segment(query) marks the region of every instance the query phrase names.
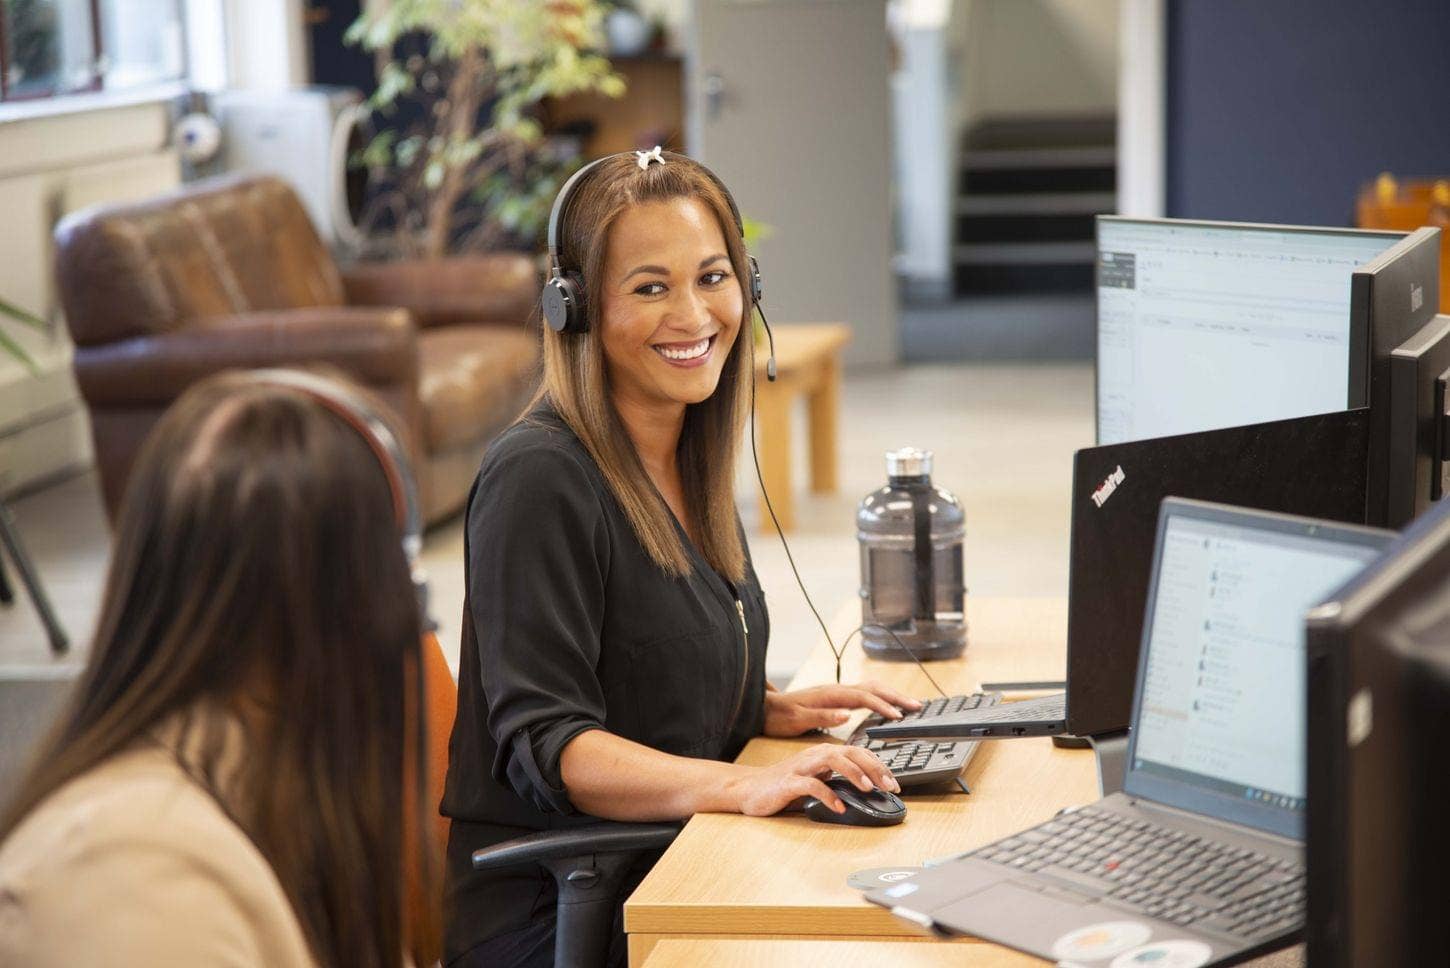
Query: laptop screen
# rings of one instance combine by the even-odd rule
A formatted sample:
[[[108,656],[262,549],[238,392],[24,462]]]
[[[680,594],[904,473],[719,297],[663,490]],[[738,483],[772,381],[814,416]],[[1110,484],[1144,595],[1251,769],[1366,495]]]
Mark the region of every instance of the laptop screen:
[[[1149,596],[1126,789],[1189,809],[1291,836],[1300,836],[1305,794],[1305,613],[1374,558],[1387,535],[1365,529],[1312,524],[1301,519],[1247,512],[1200,516],[1187,502],[1167,501],[1160,525],[1153,588]]]

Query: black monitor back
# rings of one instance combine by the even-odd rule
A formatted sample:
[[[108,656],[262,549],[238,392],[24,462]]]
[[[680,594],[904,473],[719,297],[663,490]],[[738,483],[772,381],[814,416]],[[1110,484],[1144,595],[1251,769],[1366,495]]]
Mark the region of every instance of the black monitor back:
[[[1402,527],[1441,497],[1445,490],[1445,417],[1450,375],[1450,315],[1437,315],[1391,353],[1390,362],[1387,510],[1386,523],[1392,527]]]
[[[1071,521],[1067,664],[1068,732],[1080,736],[1098,735],[1128,728],[1160,502],[1167,495],[1352,523],[1364,523],[1369,413],[1362,408],[1302,418],[1083,449],[1075,454]]]
[[[1427,512],[1377,561],[1309,614],[1306,639],[1308,652],[1306,857],[1308,890],[1307,957],[1315,968],[1347,968],[1364,965],[1444,965],[1447,961],[1443,915],[1450,903],[1450,827],[1444,820],[1450,796],[1450,624],[1450,505],[1441,504]]]
[[[1405,519],[1397,520],[1390,507],[1391,429],[1391,353],[1422,329],[1437,312],[1439,301],[1439,271],[1440,229],[1420,228],[1353,273],[1351,284],[1351,339],[1369,341],[1369,405],[1371,409],[1371,429],[1366,523],[1381,526],[1399,526]],[[1351,351],[1351,366],[1366,355]]]

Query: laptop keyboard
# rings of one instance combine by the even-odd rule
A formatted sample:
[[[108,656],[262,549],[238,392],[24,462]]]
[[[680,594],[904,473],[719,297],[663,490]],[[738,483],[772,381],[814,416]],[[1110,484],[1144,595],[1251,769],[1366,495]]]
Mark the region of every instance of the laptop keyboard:
[[[923,700],[923,709],[915,711],[904,711],[902,720],[891,721],[874,714],[862,722],[852,734],[847,743],[872,749],[892,772],[898,783],[904,787],[954,778],[965,768],[978,744],[977,740],[962,740],[942,742],[926,741],[885,741],[866,736],[866,728],[886,723],[933,717],[997,704],[1000,699],[998,694],[977,693]]]
[[[1304,917],[1304,876],[1301,864],[1234,847],[1116,813],[1088,808],[1070,813],[974,852],[980,858],[1064,882],[1069,886],[1109,898],[1160,920],[1248,939],[1279,935],[1301,928]]]

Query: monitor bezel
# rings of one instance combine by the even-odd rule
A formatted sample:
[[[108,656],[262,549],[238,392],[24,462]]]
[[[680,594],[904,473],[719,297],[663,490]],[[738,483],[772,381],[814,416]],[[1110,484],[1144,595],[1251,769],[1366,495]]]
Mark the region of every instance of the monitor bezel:
[[[1099,403],[1100,399],[1100,375],[1099,310],[1101,231],[1104,223],[1179,226],[1240,231],[1244,230],[1300,234],[1373,237],[1378,236],[1399,240],[1373,259],[1351,272],[1351,293],[1349,338],[1350,354],[1347,383],[1347,411],[1369,405],[1371,344],[1367,313],[1355,313],[1353,301],[1353,275],[1363,272],[1375,272],[1402,242],[1412,237],[1413,233],[1389,230],[1320,226],[1310,226],[1190,219],[1141,217],[1116,215],[1097,215],[1094,224],[1094,443],[1101,446]]]
[[[1396,537],[1395,533],[1379,529],[1168,496],[1160,506],[1135,682],[1124,785],[1125,793],[1206,816],[1243,825],[1297,841],[1303,841],[1305,811],[1282,808],[1229,795],[1211,792],[1184,781],[1151,774],[1135,768],[1139,732],[1136,728],[1140,715],[1161,561],[1168,520],[1173,516],[1368,547],[1379,553]]]

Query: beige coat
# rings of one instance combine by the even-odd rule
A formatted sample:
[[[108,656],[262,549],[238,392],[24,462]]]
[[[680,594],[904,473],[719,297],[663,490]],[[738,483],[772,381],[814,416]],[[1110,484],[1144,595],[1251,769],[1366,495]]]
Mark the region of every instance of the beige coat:
[[[270,968],[315,967],[298,921],[271,867],[245,834],[179,766],[170,752],[154,746],[118,755],[61,788],[27,816],[0,849],[0,964],[37,967],[99,965],[127,968],[178,966],[266,966]]]

